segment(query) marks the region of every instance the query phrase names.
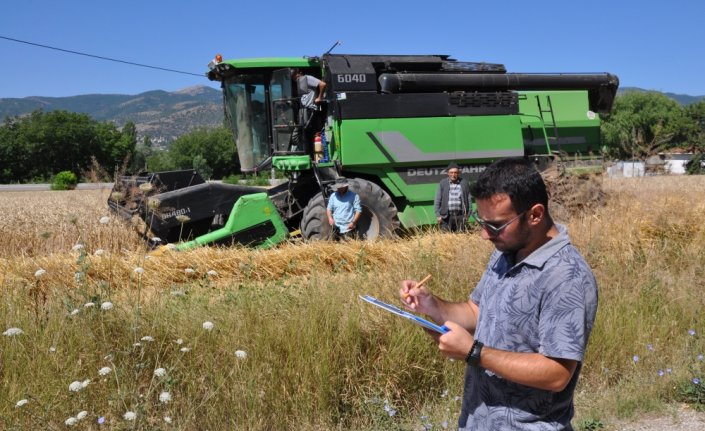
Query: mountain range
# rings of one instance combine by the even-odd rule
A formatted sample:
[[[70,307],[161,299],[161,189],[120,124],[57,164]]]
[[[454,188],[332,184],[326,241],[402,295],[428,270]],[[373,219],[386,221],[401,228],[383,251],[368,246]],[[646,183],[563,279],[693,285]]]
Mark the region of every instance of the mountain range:
[[[22,98],[0,98],[0,122],[8,117],[25,115],[39,109],[46,111],[61,110],[86,114],[95,120],[112,122],[121,128],[127,121],[135,122],[139,140],[148,135],[154,144],[161,147],[166,147],[178,137],[196,128],[203,127],[217,127],[223,124],[224,117],[221,91],[205,86],[195,86],[172,92],[157,90],[141,93],[136,95],[96,94],[61,97],[43,97],[37,96]],[[670,93],[662,93],[684,105],[705,100],[705,96],[694,96]],[[619,94],[628,91],[650,91],[635,87],[624,87],[619,89]]]
[[[666,96],[678,102],[682,105],[687,105],[701,101],[705,100],[705,95],[699,96],[693,96],[689,95],[672,93],[668,92],[661,92]],[[642,92],[653,91],[655,90],[647,90],[636,87],[620,87],[618,90],[618,95],[630,91],[638,91]]]
[[[44,111],[61,110],[86,114],[98,121],[110,121],[120,128],[128,121],[135,123],[139,139],[148,135],[154,144],[164,147],[180,136],[198,127],[217,127],[223,124],[224,117],[222,103],[222,95],[220,91],[206,86],[195,86],[172,92],[158,90],[141,93],[136,95],[94,94],[65,97],[43,97],[37,96],[22,98],[0,98],[0,121],[8,117],[25,115],[39,109]]]

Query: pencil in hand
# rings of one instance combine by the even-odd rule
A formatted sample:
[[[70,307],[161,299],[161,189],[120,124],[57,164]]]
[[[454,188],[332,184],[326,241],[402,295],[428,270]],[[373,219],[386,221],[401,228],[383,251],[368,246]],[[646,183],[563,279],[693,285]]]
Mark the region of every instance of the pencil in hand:
[[[419,288],[429,280],[432,278],[431,274],[429,274],[425,277],[414,286],[414,287]],[[409,297],[410,295],[408,292],[404,294],[404,297],[405,299]]]

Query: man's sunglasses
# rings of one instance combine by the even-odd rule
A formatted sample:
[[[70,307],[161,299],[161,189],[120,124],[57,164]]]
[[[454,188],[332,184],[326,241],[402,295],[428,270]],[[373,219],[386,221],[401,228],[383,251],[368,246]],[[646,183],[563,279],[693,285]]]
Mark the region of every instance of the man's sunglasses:
[[[500,234],[505,228],[525,214],[528,211],[524,211],[500,226],[497,226],[496,224],[488,222],[480,218],[477,212],[473,211],[471,215],[476,222],[489,234],[492,236],[496,236]]]

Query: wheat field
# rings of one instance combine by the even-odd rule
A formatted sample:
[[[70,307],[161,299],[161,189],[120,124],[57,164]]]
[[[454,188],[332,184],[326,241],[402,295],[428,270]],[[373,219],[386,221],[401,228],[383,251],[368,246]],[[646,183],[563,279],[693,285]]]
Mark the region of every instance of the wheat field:
[[[444,298],[464,300],[481,275],[492,247],[476,233],[458,235],[433,232],[373,243],[288,243],[270,250],[210,247],[152,256],[132,227],[107,212],[108,190],[0,193],[0,291],[3,297],[0,316],[4,336],[0,338],[0,429],[61,429],[70,424],[85,429],[412,429],[453,429],[460,405],[463,366],[443,359],[418,328],[373,310],[357,298],[364,293],[393,302],[399,280],[432,274],[429,287]],[[672,401],[705,404],[705,394],[699,384],[705,350],[702,283],[705,273],[705,176],[602,179],[607,204],[566,220],[572,240],[595,271],[600,290],[600,307],[576,397],[575,427],[582,429],[649,411],[657,411]]]

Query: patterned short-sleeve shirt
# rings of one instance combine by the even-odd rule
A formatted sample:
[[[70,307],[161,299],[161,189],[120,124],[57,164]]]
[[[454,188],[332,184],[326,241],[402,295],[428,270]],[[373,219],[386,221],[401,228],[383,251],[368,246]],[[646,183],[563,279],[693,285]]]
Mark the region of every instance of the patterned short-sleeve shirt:
[[[562,392],[554,392],[533,388],[508,381],[488,370],[468,366],[466,371],[463,404],[459,424],[460,430],[570,430],[573,413],[573,394],[578,378],[586,346],[596,315],[598,298],[596,281],[591,270],[583,258],[570,242],[566,227],[557,224],[559,234],[515,266],[510,255],[495,250],[482,278],[469,298],[479,306],[479,317],[474,337],[488,346],[506,351],[540,353],[548,357],[574,360],[580,362],[571,380]]]

